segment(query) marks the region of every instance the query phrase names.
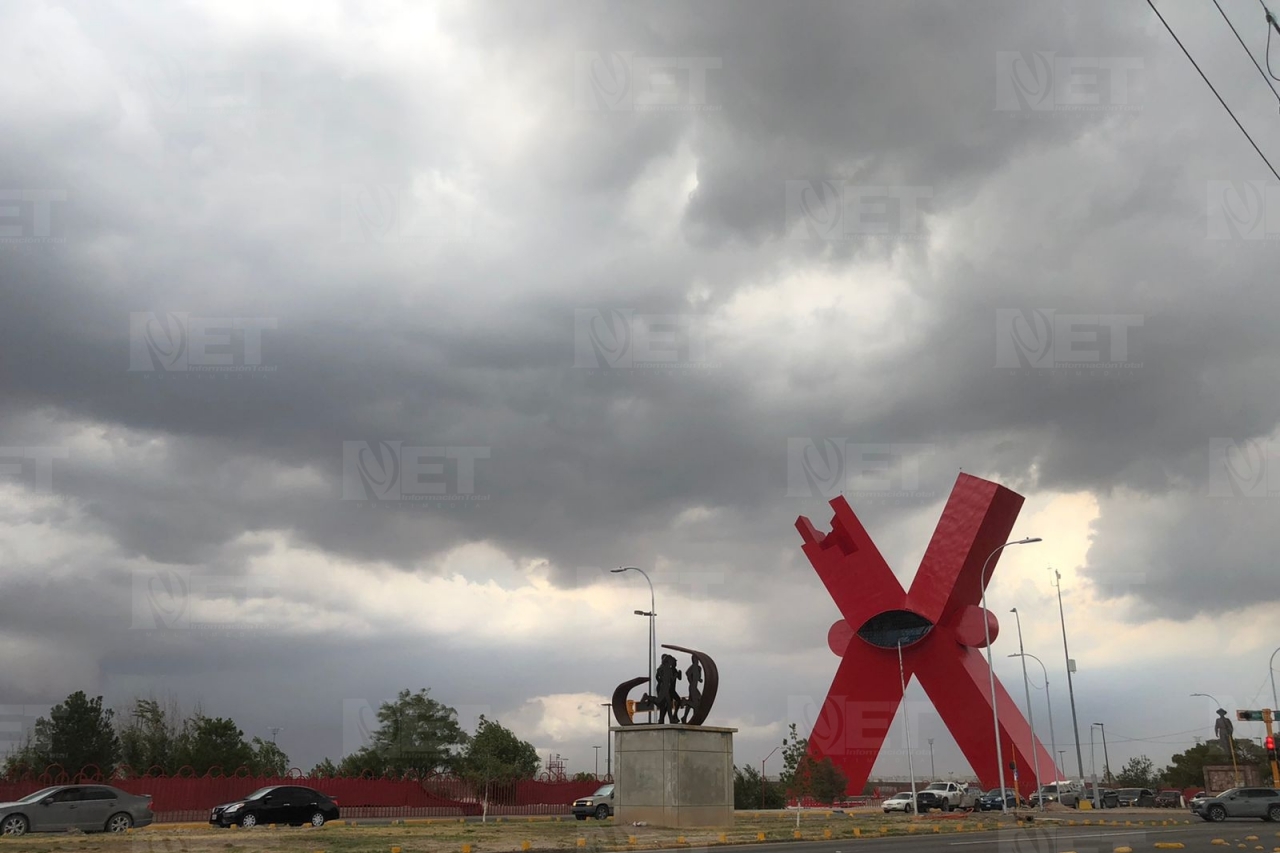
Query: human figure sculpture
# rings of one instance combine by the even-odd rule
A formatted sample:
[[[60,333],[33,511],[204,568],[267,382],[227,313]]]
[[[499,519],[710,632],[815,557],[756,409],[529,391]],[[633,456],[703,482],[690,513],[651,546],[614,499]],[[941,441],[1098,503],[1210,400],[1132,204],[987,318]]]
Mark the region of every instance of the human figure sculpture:
[[[1223,750],[1231,757],[1233,754],[1232,743],[1234,726],[1232,722],[1227,716],[1227,711],[1224,709],[1217,709],[1218,718],[1215,722],[1214,729],[1215,733]]]
[[[682,722],[687,724],[691,716],[696,713],[700,704],[701,696],[699,686],[702,680],[702,669],[695,656],[685,673],[689,684],[688,698],[683,701],[684,709]]]
[[[680,699],[676,691],[676,683],[683,676],[676,666],[676,659],[673,655],[664,654],[661,659],[661,663],[657,671],[657,704],[659,711],[659,725],[665,722],[678,723],[678,706]]]

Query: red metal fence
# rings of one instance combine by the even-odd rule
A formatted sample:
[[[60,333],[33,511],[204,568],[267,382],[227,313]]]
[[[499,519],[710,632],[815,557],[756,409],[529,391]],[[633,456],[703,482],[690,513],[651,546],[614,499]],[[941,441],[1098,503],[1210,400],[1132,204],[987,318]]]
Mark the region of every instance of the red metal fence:
[[[227,776],[215,770],[201,777],[190,773],[137,775],[127,768],[119,768],[112,774],[103,774],[96,768],[86,768],[73,777],[54,766],[42,773],[0,778],[0,801],[12,801],[50,785],[78,782],[101,782],[134,794],[150,794],[157,821],[204,820],[213,806],[238,799],[263,786],[284,784],[306,785],[335,798],[344,817],[464,817],[483,813],[484,792],[468,781],[445,776],[429,776],[423,779],[364,776],[319,778],[307,777],[295,768],[287,777],[253,777],[243,768]],[[568,815],[572,800],[589,795],[600,786],[600,781],[562,782],[522,780],[490,784],[488,794],[488,813],[492,815]]]

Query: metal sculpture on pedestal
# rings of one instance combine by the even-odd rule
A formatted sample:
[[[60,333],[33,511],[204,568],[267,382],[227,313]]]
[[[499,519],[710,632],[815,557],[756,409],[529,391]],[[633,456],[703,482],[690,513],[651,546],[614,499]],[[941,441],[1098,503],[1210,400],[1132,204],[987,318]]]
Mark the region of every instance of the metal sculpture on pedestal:
[[[697,726],[704,723],[713,705],[718,687],[718,670],[713,660],[702,652],[678,646],[664,644],[662,648],[689,654],[693,659],[687,671],[689,687],[688,695],[682,698],[677,691],[677,683],[685,675],[677,667],[676,657],[664,653],[657,671],[656,697],[647,693],[633,706],[636,712],[659,711],[658,723],[680,723]],[[636,687],[649,681],[648,676],[631,679],[617,686],[613,694],[611,704],[618,726],[637,726],[628,707],[628,694]],[[704,686],[699,688],[698,684],[705,679]],[[684,710],[683,721],[679,715]]]
[[[842,660],[809,738],[809,752],[818,760],[829,757],[847,775],[850,791],[862,792],[903,698],[898,652],[900,643],[905,678],[916,676],[985,788],[1000,786],[994,738],[988,666],[980,650],[985,647],[984,621],[994,642],[999,630],[995,615],[978,606],[1000,554],[994,554],[983,577],[984,560],[1008,538],[1024,498],[1000,485],[961,473],[956,482],[909,591],[903,589],[843,496],[829,502],[835,513],[830,533],[819,532],[805,516],[797,519],[803,550],[844,617],[828,630],[828,645]],[[1042,767],[1057,767],[1004,688],[996,681],[1000,737],[1006,760],[1021,768],[1033,766],[1033,750],[1039,750]]]

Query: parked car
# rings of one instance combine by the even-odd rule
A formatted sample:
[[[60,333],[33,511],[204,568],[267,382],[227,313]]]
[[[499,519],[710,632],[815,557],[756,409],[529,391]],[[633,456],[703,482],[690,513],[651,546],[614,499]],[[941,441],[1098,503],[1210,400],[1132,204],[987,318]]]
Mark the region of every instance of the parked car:
[[[1166,789],[1158,792],[1155,798],[1155,806],[1161,808],[1179,808],[1182,802],[1182,795],[1181,791],[1174,789]]]
[[[237,801],[216,806],[210,811],[209,824],[220,827],[238,826],[249,828],[260,825],[281,824],[300,826],[307,824],[318,827],[329,821],[339,819],[339,810],[337,802],[328,796],[311,788],[290,785],[264,787]]]
[[[898,812],[911,813],[915,812],[922,813],[927,813],[931,810],[943,810],[943,803],[932,791],[917,791],[917,806],[913,809],[910,790],[896,794],[883,802],[883,813]]]
[[[1125,788],[1119,790],[1118,799],[1120,807],[1142,807],[1151,808],[1155,807],[1155,794],[1149,789],[1141,788]]]
[[[980,811],[1003,811],[1002,798],[1009,809],[1014,809],[1026,804],[1026,800],[1019,795],[1013,788],[994,788],[977,798],[975,808]]]
[[[614,784],[610,783],[602,786],[589,797],[575,800],[572,806],[572,813],[579,820],[585,820],[589,817],[593,817],[598,820],[605,820],[614,814]]]
[[[956,782],[946,781],[948,782],[934,782],[928,785],[924,790],[933,794],[939,799],[942,809],[949,812],[959,809],[975,809],[977,799],[981,792]]]
[[[1082,796],[1082,790],[1075,783],[1067,781],[1058,781],[1058,782],[1042,785],[1038,792],[1032,795],[1030,799],[1030,806],[1037,807],[1043,799],[1044,804],[1055,803],[1070,807],[1077,807]]]
[[[1109,788],[1100,788],[1098,801],[1101,808],[1117,808],[1120,806],[1118,790]],[[1083,788],[1081,799],[1086,800],[1092,803],[1094,800],[1094,793],[1092,784],[1090,783]]]
[[[17,801],[0,805],[0,834],[18,837],[29,832],[64,832],[69,830],[123,832],[133,827],[144,827],[151,824],[154,818],[149,795],[134,795],[110,786],[90,785],[64,785],[47,787]]]
[[[1229,817],[1253,817],[1269,821],[1280,822],[1280,791],[1270,788],[1248,788],[1243,787],[1230,789],[1216,796],[1192,799],[1191,811],[1206,821],[1217,822],[1222,821]]]

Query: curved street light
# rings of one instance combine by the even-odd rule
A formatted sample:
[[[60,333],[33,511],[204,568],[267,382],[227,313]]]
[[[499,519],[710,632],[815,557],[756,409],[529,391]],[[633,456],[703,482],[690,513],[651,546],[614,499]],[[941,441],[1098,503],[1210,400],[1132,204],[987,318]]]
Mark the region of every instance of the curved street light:
[[[1010,612],[1015,615],[1019,645],[1019,654],[1022,658],[1022,667],[1024,679],[1024,690],[1028,713],[1028,721],[1032,738],[1031,743],[1033,754],[1033,761],[1037,793],[1041,788],[1042,784],[1034,726],[1034,717],[1029,689],[1029,679],[1028,679],[1020,621],[1020,614],[1015,606]],[[1044,797],[1038,797],[1040,811],[1044,812]]]
[[[652,697],[654,693],[654,662],[656,647],[656,639],[655,620],[656,612],[653,585],[649,577],[645,571],[637,567],[631,566],[612,568],[610,573],[623,573],[629,571],[639,572],[645,579],[649,586],[651,595],[651,608],[647,611],[637,610],[633,611],[637,615],[647,616],[649,620],[648,679],[648,694]],[[649,714],[650,723],[652,721],[652,710]]]
[[[998,719],[998,709],[996,700],[994,672],[991,649],[990,622],[988,618],[986,600],[987,568],[992,558],[1003,549],[1012,545],[1030,544],[1043,541],[1038,537],[1028,537],[1023,539],[1007,542],[999,546],[991,552],[984,562],[980,578],[981,605],[983,610],[983,623],[990,682],[990,688],[999,778],[998,787],[1003,791],[1005,787],[1004,766]],[[1007,798],[1002,798],[1002,812],[1008,814]]]
[[[1052,714],[1051,694],[1049,690],[1049,682],[1047,676],[1047,669],[1041,659],[1030,653],[1021,652],[1017,654],[1010,654],[1009,657],[1018,657],[1029,658],[1035,661],[1041,666],[1044,677],[1051,741],[1051,747],[1054,754],[1059,756],[1059,764],[1063,764],[1060,753],[1056,747],[1056,739]],[[1060,778],[1058,774],[1059,766],[1055,766],[1052,782],[1056,782]]]

